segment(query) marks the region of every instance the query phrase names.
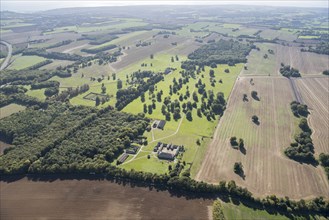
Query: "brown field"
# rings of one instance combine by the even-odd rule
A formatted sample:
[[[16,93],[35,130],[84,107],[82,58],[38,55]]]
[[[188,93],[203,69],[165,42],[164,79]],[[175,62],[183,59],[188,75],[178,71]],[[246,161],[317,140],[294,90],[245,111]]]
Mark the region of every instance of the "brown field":
[[[298,69],[303,74],[322,74],[323,71],[329,69],[329,56],[313,53],[305,52],[301,52],[299,47],[294,47],[284,46],[277,44],[271,44],[266,43],[262,44],[257,44],[261,51],[252,50],[248,58],[248,64],[247,62],[248,70],[243,71],[244,74],[267,75],[273,75],[274,72],[278,76],[281,63],[291,66]],[[274,52],[274,56],[268,53],[268,49],[272,49]],[[269,57],[266,59],[263,58],[264,54],[268,54]]]
[[[255,77],[253,86],[249,83],[250,77],[243,77],[238,79],[229,100],[228,107],[219,123],[215,132],[213,140],[208,149],[196,179],[213,183],[217,183],[221,180],[234,180],[239,185],[248,188],[254,195],[262,197],[273,194],[280,196],[288,196],[293,199],[308,198],[319,196],[329,197],[329,186],[327,178],[322,167],[314,167],[310,165],[301,164],[285,157],[283,150],[291,143],[295,128],[294,121],[296,120],[291,111],[290,106],[290,102],[294,100],[291,87],[287,79],[279,77]],[[243,138],[246,150],[241,152],[232,148],[228,140],[233,136],[239,138]],[[245,180],[233,172],[233,167],[235,162],[242,162],[245,174]],[[250,97],[251,90],[257,91],[260,97],[260,101],[256,101]],[[251,120],[252,115],[257,115],[261,121],[259,125],[254,124]],[[243,102],[242,99],[244,93],[248,94],[249,102]]]
[[[130,46],[130,50],[124,50],[125,56],[123,56],[116,62],[111,64],[112,67],[117,71],[121,70],[129,65],[133,63],[135,63],[148,57],[152,54],[156,54],[165,51],[172,49],[179,46],[180,44],[184,44],[188,40],[185,38],[177,36],[171,36],[168,38],[163,38],[163,36],[158,36],[152,39],[144,39],[144,41],[150,41],[153,43],[149,46],[141,47],[137,47],[134,45],[128,45]],[[170,44],[177,41],[178,45],[176,46],[172,46],[174,45]]]
[[[0,108],[0,119],[1,119],[10,115],[17,112],[25,110],[26,107],[24,106],[12,103],[13,104],[10,104],[6,106]]]
[[[313,131],[312,138],[314,144],[315,150],[315,154],[317,155],[321,153],[329,153],[329,77],[324,77],[314,78],[308,77],[310,78],[304,78],[296,79],[297,85],[302,97],[303,102],[308,105],[311,113],[309,117],[309,124]]]
[[[208,219],[208,206],[212,205],[212,200],[194,199],[189,199],[173,196],[166,191],[149,190],[148,188],[125,186],[101,180],[59,180],[44,182],[30,181],[25,178],[11,183],[1,182],[0,213],[1,220],[14,219],[85,219],[92,219],[94,220],[107,219],[173,219],[185,220],[196,219],[204,220]]]

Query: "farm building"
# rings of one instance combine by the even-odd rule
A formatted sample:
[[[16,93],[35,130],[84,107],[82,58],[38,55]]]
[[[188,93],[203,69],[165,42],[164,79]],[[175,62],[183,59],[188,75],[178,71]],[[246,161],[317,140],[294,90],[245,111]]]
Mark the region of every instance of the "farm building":
[[[182,148],[182,146],[175,145],[171,144],[166,144],[159,142],[157,142],[159,143],[155,146],[153,151],[156,152],[157,152],[158,156],[159,159],[174,160],[176,156],[177,156],[179,152]]]
[[[163,130],[166,123],[166,121],[164,120],[156,120],[155,122],[154,120],[153,126],[152,124],[153,128],[163,129],[161,130]]]
[[[125,153],[123,153],[119,158],[117,161],[118,164],[120,164],[124,162],[128,157],[129,155]]]

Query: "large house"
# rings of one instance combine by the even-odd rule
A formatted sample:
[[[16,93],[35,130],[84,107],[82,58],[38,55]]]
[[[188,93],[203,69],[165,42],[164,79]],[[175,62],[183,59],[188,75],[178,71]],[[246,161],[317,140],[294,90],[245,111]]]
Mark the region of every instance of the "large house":
[[[177,156],[179,152],[182,148],[182,146],[175,145],[171,144],[166,144],[159,142],[158,143],[154,148],[154,152],[158,152],[157,153],[159,159],[174,160],[176,156]]]

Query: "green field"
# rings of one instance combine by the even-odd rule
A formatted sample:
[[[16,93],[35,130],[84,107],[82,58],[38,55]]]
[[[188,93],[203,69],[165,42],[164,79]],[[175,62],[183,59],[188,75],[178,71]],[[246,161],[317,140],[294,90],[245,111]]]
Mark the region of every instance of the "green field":
[[[11,59],[15,61],[7,68],[10,69],[20,70],[26,68],[27,68],[34,65],[38,63],[46,60],[45,58],[37,56],[15,56]]]
[[[10,104],[6,106],[0,108],[0,119],[8,116],[14,113],[24,110],[26,107],[21,105],[15,104]]]
[[[26,96],[27,95],[37,98],[41,100],[45,100],[46,98],[45,94],[44,96],[45,89],[39,89],[35,90],[29,90],[26,92]],[[28,89],[31,87],[27,86]]]

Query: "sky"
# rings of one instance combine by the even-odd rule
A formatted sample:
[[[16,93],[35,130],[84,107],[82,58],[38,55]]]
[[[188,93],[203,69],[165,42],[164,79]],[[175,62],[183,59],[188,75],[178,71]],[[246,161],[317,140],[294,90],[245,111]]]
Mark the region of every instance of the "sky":
[[[126,0],[123,1],[119,0],[104,0],[100,1],[96,0],[95,1],[85,0],[39,0],[35,1],[25,0],[0,0],[1,11],[6,10],[20,12],[31,12],[47,10],[58,8],[77,7],[87,7],[110,6],[115,6],[138,5],[215,5],[233,4],[240,5],[254,5],[277,6],[284,6],[307,7],[329,7],[329,0],[312,1],[302,0],[297,1],[281,0],[274,1],[268,0],[259,0],[255,1],[243,0],[224,0],[226,1],[215,0],[197,1],[199,0],[182,1],[178,0],[174,1],[154,0],[142,0],[144,1]]]

